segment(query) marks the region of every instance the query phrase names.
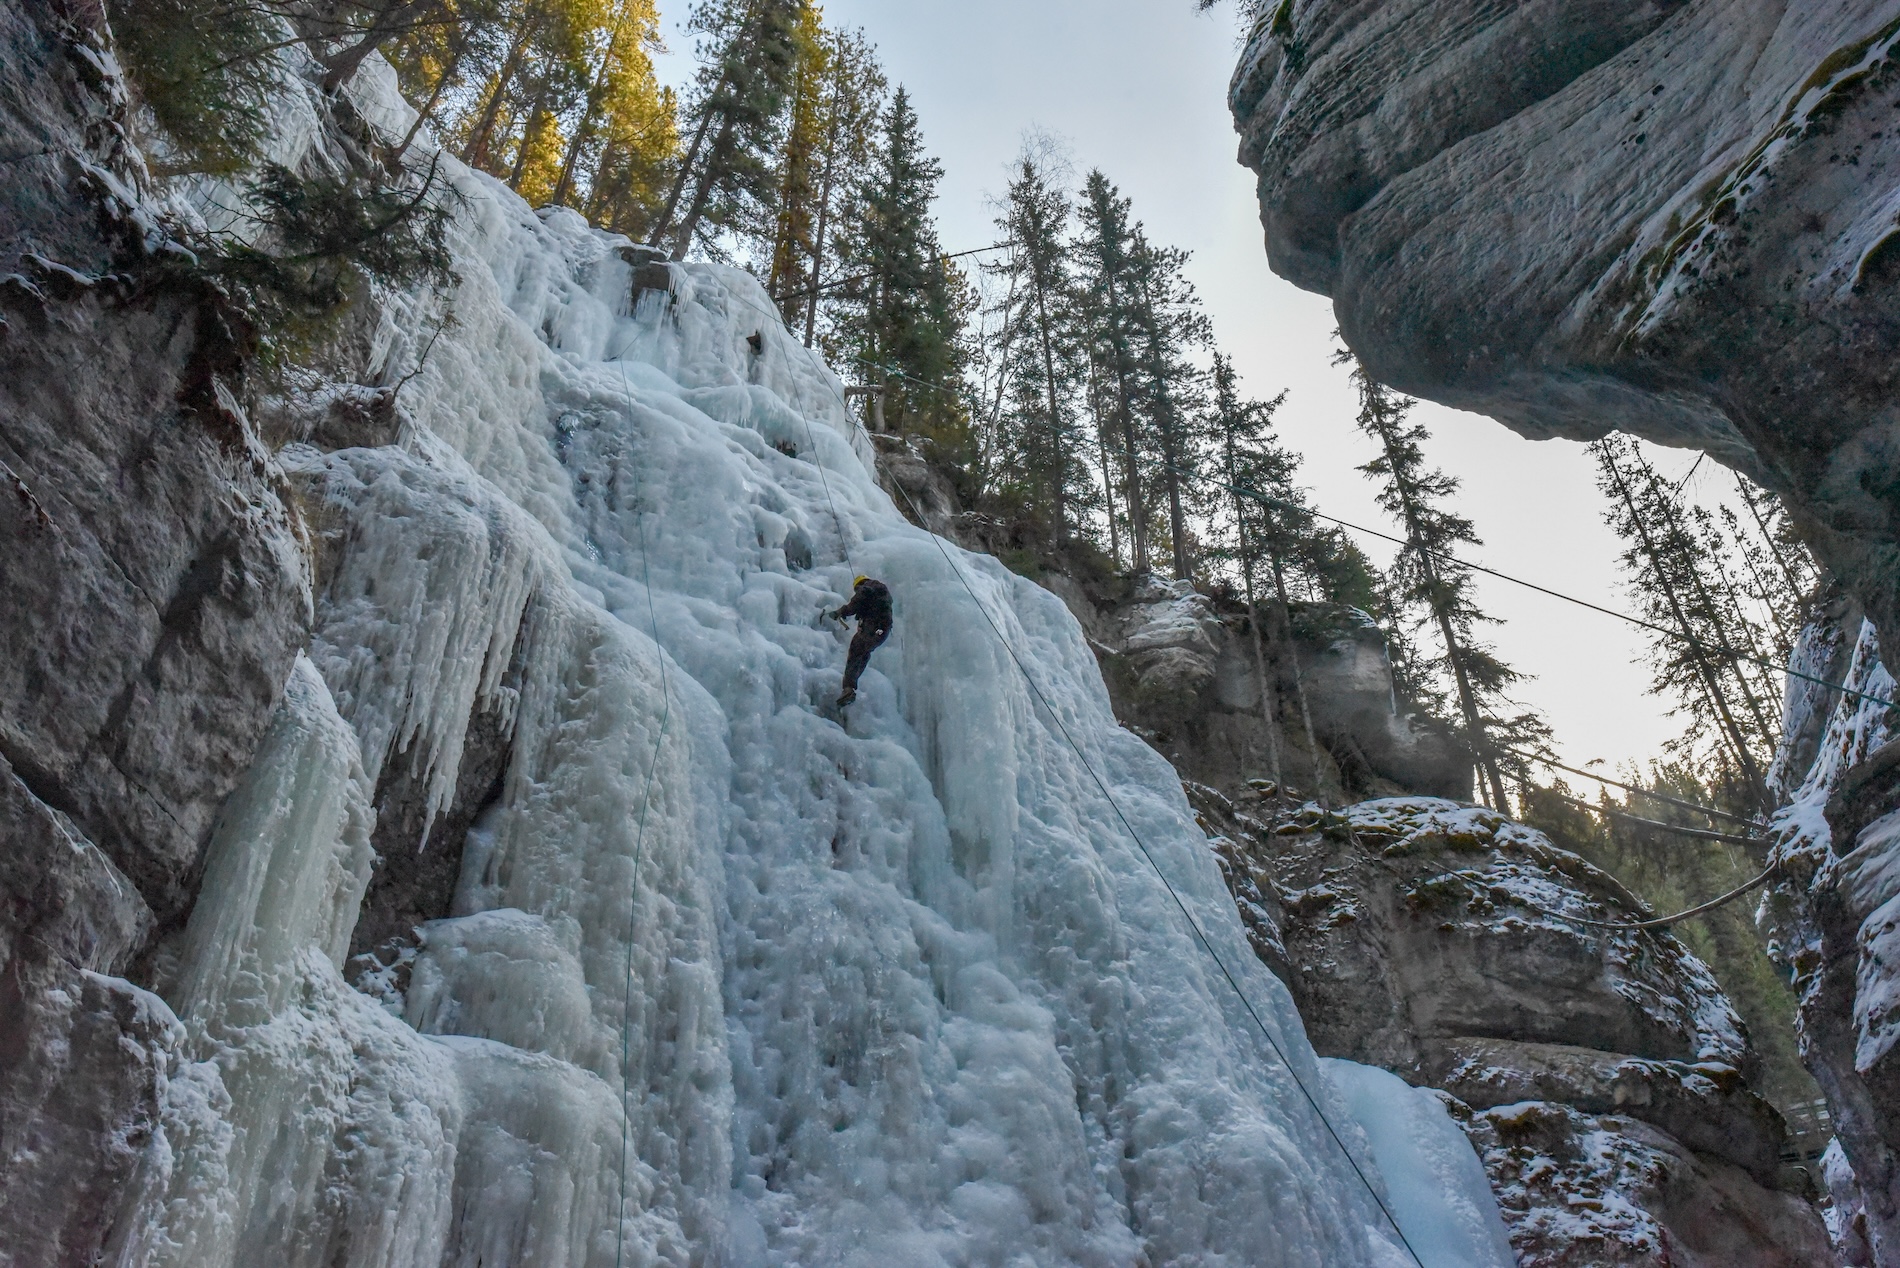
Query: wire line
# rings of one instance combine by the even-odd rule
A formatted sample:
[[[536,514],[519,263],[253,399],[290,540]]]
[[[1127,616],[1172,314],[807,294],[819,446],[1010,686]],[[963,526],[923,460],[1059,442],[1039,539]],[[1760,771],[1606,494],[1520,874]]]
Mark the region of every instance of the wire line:
[[[1538,764],[1594,780],[1623,791],[1648,797],[1660,802],[1751,827],[1760,827],[1759,820],[1706,806],[1683,799],[1628,784],[1585,770],[1565,765],[1547,757],[1528,754],[1500,745],[1502,750]]]
[[[1678,640],[1689,641],[1684,634],[1620,611],[1608,608],[1469,561],[1442,551],[1323,513],[1288,499],[1276,497],[1253,489],[1199,476],[1176,466],[1164,465],[1163,469],[1179,476],[1196,479],[1263,503],[1277,505],[1412,549],[1467,569],[1479,572],[1600,613]],[[1715,647],[1710,649],[1731,658],[1750,662],[1867,702],[1892,708],[1893,702],[1800,672],[1786,665],[1731,648]]]
[[[1777,859],[1771,861],[1763,871],[1735,889],[1692,908],[1668,916],[1635,922],[1606,921],[1573,916],[1518,898],[1513,901],[1544,916],[1576,925],[1618,931],[1647,931],[1667,928],[1677,923],[1716,909],[1757,888],[1768,880],[1780,869],[1781,862]],[[1474,886],[1485,882],[1482,877],[1459,871],[1442,871],[1425,876],[1425,880],[1453,878]]]

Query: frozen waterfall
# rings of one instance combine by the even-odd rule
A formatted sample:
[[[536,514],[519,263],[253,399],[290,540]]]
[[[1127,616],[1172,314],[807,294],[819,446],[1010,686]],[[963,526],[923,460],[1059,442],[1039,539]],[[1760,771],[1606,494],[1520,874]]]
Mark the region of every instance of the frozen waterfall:
[[[670,290],[635,291],[623,244],[564,211],[538,215],[501,185],[443,159],[463,197],[453,323],[419,301],[392,300],[377,338],[392,382],[429,355],[400,397],[416,421],[401,446],[279,455],[305,509],[319,573],[316,640],[295,670],[268,740],[216,831],[203,894],[158,979],[178,1024],[163,1121],[117,1241],[118,1263],[186,1268],[612,1268],[621,1264],[1391,1266],[1412,1262],[1297,1082],[1311,1089],[1432,1268],[1512,1263],[1482,1172],[1435,1100],[1381,1080],[1321,1071],[1285,989],[1254,957],[1173,769],[1114,719],[1090,649],[1059,599],[987,558],[940,548],[885,497],[832,372],[787,334],[755,278],[715,264],[673,266]],[[432,812],[452,799],[465,730],[477,709],[502,717],[510,749],[501,792],[469,832],[451,916],[425,926],[405,984],[375,999],[345,984],[340,968],[370,871],[371,796],[397,753],[425,769]],[[859,572],[890,583],[898,621],[844,726],[819,707],[837,693],[846,633],[822,618]],[[1295,1067],[1275,1053],[991,628],[994,619]]]

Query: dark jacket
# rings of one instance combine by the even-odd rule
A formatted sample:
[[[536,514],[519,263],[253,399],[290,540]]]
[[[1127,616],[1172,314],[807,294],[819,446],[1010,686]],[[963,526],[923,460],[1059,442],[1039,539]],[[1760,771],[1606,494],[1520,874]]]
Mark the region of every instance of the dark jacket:
[[[875,579],[867,579],[856,587],[851,600],[835,614],[840,618],[856,616],[861,628],[888,630],[893,622],[892,597],[885,584]]]

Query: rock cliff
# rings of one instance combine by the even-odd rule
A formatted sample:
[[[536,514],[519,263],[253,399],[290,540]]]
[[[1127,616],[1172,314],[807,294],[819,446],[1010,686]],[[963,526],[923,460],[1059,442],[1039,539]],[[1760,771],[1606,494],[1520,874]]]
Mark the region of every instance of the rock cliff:
[[[1763,912],[1798,991],[1804,1059],[1826,1092],[1838,1133],[1828,1168],[1838,1249],[1851,1263],[1900,1263],[1900,1084],[1893,1079],[1889,1020],[1900,961],[1890,951],[1898,783],[1893,779],[1891,681],[1879,664],[1879,635],[1900,632],[1900,415],[1891,355],[1900,331],[1900,5],[1890,0],[1660,0],[1633,4],[1388,0],[1291,0],[1267,7],[1251,32],[1230,90],[1243,161],[1256,171],[1269,260],[1280,275],[1333,298],[1345,336],[1378,376],[1409,392],[1490,415],[1528,436],[1592,438],[1614,429],[1706,452],[1776,489],[1845,593],[1808,633],[1796,664],[1861,696],[1791,683],[1775,780],[1788,804],[1774,821],[1782,870]]]
[[[1858,594],[1883,630],[1900,625],[1900,418],[1891,351],[1900,337],[1900,66],[1893,58],[1900,8],[1893,0],[1524,0],[1287,0],[1266,6],[1246,45],[1230,91],[1243,162],[1256,170],[1269,262],[1284,278],[1333,298],[1344,335],[1376,375],[1404,391],[1492,416],[1530,437],[1593,438],[1613,429],[1707,451],[1782,493],[1828,565]]]
[[[1612,928],[1652,916],[1612,878],[1530,829],[1481,808],[1427,797],[1366,801],[1333,813],[1252,796],[1234,800],[1204,786],[1194,791],[1260,956],[1293,989],[1320,1053],[1378,1065],[1445,1095],[1486,1165],[1521,1265],[1531,1268],[1795,1268],[1828,1262],[1828,1239],[1806,1173],[1782,1166],[1783,1120],[1748,1085],[1755,1060],[1739,1020],[1703,964],[1667,931]]]

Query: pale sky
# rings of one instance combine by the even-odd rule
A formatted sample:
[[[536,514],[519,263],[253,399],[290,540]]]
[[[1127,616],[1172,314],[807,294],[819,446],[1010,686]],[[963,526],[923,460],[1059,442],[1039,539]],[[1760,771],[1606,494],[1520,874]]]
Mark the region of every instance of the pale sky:
[[[1372,457],[1371,443],[1351,425],[1357,406],[1343,367],[1330,367],[1332,304],[1276,277],[1267,266],[1250,172],[1240,167],[1224,94],[1238,49],[1232,2],[1199,16],[1190,0],[825,0],[828,24],[861,27],[875,43],[890,79],[911,89],[928,147],[946,168],[937,213],[943,247],[951,252],[995,241],[992,203],[1026,129],[1039,128],[1068,142],[1078,176],[1099,165],[1130,199],[1153,240],[1192,251],[1188,272],[1250,396],[1290,393],[1278,417],[1283,440],[1305,456],[1302,476],[1320,511],[1391,531],[1374,504],[1372,484],[1352,468]],[[1525,440],[1489,419],[1422,402],[1413,416],[1433,431],[1428,455],[1464,482],[1456,508],[1473,520],[1484,543],[1475,561],[1618,610],[1627,610],[1615,564],[1618,542],[1603,524],[1589,457],[1576,442]],[[1518,694],[1554,726],[1559,750],[1572,764],[1649,758],[1676,730],[1661,701],[1646,695],[1637,629],[1492,578],[1479,577],[1481,604],[1506,622],[1492,633],[1502,657],[1534,679]],[[674,54],[661,73],[677,83],[691,42],[677,29],[686,0],[661,1]],[[1688,470],[1693,452],[1658,449],[1659,466],[1672,478]],[[1705,462],[1690,489],[1726,487],[1727,473]],[[1359,544],[1383,564],[1393,548],[1362,536]]]

